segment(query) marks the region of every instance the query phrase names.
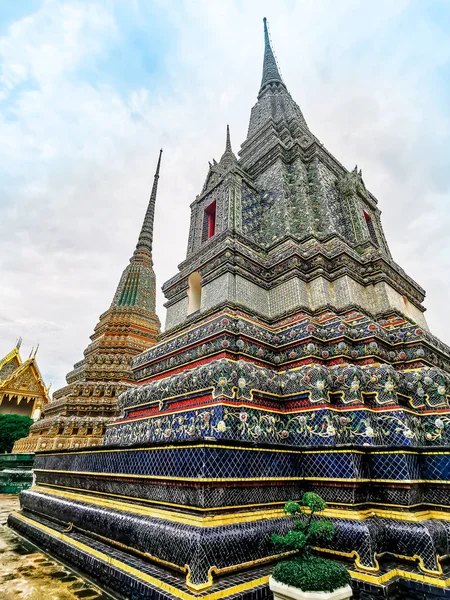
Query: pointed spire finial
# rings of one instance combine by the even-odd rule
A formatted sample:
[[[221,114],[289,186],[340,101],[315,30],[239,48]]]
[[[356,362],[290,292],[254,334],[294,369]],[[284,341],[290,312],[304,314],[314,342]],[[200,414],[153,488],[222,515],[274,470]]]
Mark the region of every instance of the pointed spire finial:
[[[228,151],[232,152],[231,142],[230,137],[230,131],[229,126],[227,123],[227,127],[226,144],[226,151]]]
[[[232,150],[229,125],[227,125],[226,140],[226,145],[225,150],[220,160],[220,165],[224,166],[233,164],[237,162],[236,156],[234,154]]]
[[[23,341],[21,336],[20,336],[17,341],[16,344],[16,349],[19,350],[21,346],[22,342]]]
[[[137,252],[140,248],[145,248],[152,252],[153,233],[155,208],[158,184],[162,154],[163,150],[160,149],[158,160],[151,193],[148,206],[142,227],[136,247]]]
[[[264,86],[270,82],[276,81],[284,85],[277,64],[271,45],[267,23],[267,19],[264,17],[263,21],[264,23],[264,36],[265,44],[264,55],[263,72],[261,84],[260,93]]]

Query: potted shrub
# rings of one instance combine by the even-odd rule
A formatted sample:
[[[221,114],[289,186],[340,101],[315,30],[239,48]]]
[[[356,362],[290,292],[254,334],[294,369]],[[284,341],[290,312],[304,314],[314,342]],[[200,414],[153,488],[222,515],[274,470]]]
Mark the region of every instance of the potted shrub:
[[[352,591],[350,585],[350,576],[347,570],[341,563],[312,554],[312,548],[322,542],[331,540],[335,532],[333,523],[315,516],[326,508],[326,504],[320,496],[311,492],[306,492],[300,503],[289,501],[285,506],[285,512],[290,515],[299,517],[295,522],[292,530],[283,536],[273,534],[272,541],[278,549],[284,552],[289,551],[297,551],[293,558],[279,562],[275,567],[269,581],[269,585],[275,600],[293,599],[298,600],[345,600],[352,597]]]

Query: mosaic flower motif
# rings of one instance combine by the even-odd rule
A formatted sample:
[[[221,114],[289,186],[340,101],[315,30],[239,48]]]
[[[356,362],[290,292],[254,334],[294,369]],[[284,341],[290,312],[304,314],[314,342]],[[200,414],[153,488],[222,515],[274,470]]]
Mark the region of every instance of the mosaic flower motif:
[[[439,387],[438,385],[437,391],[439,395],[445,395],[446,393],[446,387],[442,385],[440,385]]]
[[[434,423],[436,427],[436,428],[441,430],[445,428],[444,422],[441,418],[437,418]]]
[[[241,422],[245,423],[247,421],[248,417],[248,413],[246,412],[242,412],[239,414],[239,418]]]
[[[227,429],[226,423],[222,420],[220,420],[217,424],[216,428],[218,432],[225,432]]]
[[[403,431],[404,436],[408,439],[411,439],[415,437],[415,435],[411,429],[407,428]]]
[[[247,384],[246,379],[242,377],[238,379],[238,387],[241,389],[245,388]]]
[[[358,391],[360,387],[360,383],[358,379],[354,378],[351,383],[350,388],[351,386],[352,391],[356,392]]]

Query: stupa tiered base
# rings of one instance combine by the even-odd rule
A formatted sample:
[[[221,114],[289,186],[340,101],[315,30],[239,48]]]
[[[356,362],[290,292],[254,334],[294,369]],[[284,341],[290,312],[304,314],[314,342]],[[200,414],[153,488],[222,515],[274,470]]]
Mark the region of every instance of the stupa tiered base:
[[[337,533],[331,544],[321,551],[347,560],[355,581],[383,584],[397,577],[399,559],[405,581],[425,581],[439,589],[449,580],[440,560],[450,553],[450,513],[442,506],[431,506],[442,484],[441,474],[450,461],[450,453],[441,449],[350,447],[303,448],[228,441],[198,439],[165,445],[155,444],[133,448],[108,448],[37,455],[35,469],[37,486],[21,495],[22,511],[10,517],[10,525],[40,545],[63,556],[108,584],[109,580],[94,567],[96,561],[106,560],[113,548],[120,550],[122,558],[115,566],[118,572],[125,572],[139,559],[139,565],[156,565],[183,575],[184,582],[177,576],[179,594],[212,591],[223,576],[266,565],[278,558],[270,541],[270,534],[286,532],[291,520],[283,514],[283,504],[310,489],[319,492],[329,501],[327,515],[335,525]],[[138,570],[132,571],[137,579],[153,583]],[[256,578],[240,591],[263,584]],[[422,499],[419,506],[406,499],[413,496]],[[418,567],[408,571],[408,562]],[[98,551],[97,543],[102,543],[103,551]],[[399,500],[393,505],[394,494]]]
[[[271,564],[253,567],[238,573],[225,574],[216,578],[212,586],[203,590],[195,590],[187,586],[183,574],[156,564],[98,539],[94,539],[73,527],[69,531],[62,525],[36,515],[30,518],[23,513],[10,515],[10,522],[14,528],[51,554],[87,573],[109,589],[136,600],[147,600],[151,599],[166,600],[177,598],[184,600],[218,600],[222,598],[232,598],[242,600],[268,600],[272,597],[268,585],[269,576],[272,568]],[[355,569],[350,570],[355,600],[360,598],[407,600],[442,600],[450,597],[450,570],[447,566],[439,579],[427,577],[413,563],[405,564],[391,560],[388,564],[382,564],[377,574],[371,574]]]
[[[356,580],[380,584],[395,580],[402,568],[404,582],[426,581],[438,590],[448,580],[443,567],[450,548],[449,469],[447,388],[447,372],[427,364],[427,358],[433,350],[433,338],[400,318],[385,319],[382,326],[356,310],[341,316],[328,311],[312,318],[301,312],[269,328],[260,320],[227,308],[215,315],[195,320],[188,331],[174,332],[134,361],[136,376],[148,381],[128,390],[118,400],[123,415],[109,425],[102,448],[37,453],[35,463],[36,487],[22,494],[22,512],[10,518],[11,525],[40,544],[51,547],[63,529],[67,545],[75,532],[90,543],[70,549],[75,564],[86,561],[88,573],[94,568],[87,560],[98,542],[146,562],[182,575],[184,593],[207,593],[223,577],[266,566],[277,559],[270,534],[286,532],[292,523],[283,513],[283,504],[311,490],[320,494],[329,505],[326,515],[335,524],[336,534],[329,546],[318,550],[346,561]],[[383,361],[389,357],[400,359],[396,367]]]

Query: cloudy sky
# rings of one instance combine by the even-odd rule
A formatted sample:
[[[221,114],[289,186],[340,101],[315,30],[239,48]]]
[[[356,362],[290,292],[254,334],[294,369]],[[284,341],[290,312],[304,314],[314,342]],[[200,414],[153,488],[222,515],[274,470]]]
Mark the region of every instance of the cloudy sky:
[[[201,190],[209,160],[223,153],[226,123],[230,123],[234,150],[245,140],[249,112],[259,88],[263,51],[262,18],[267,16],[281,72],[313,132],[346,167],[361,166],[366,184],[379,200],[385,231],[395,260],[427,290],[427,317],[431,330],[450,344],[448,309],[450,298],[450,3],[446,0],[301,0],[178,0],[174,3],[161,0],[22,0],[0,3],[0,353],[8,352],[22,335],[24,356],[39,342],[39,364],[47,382],[58,388],[74,362],[80,360],[100,313],[108,309],[121,273],[133,251],[147,203],[159,147],[164,151],[156,218],[154,256],[159,288],[173,274],[185,255],[189,222],[189,204]],[[164,322],[163,297],[158,295],[158,313]]]

